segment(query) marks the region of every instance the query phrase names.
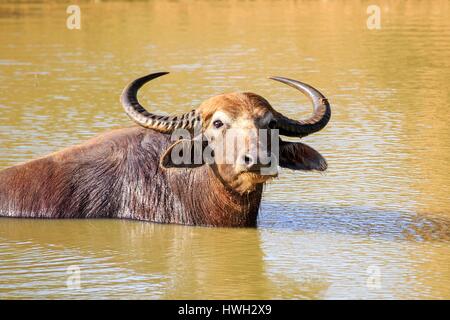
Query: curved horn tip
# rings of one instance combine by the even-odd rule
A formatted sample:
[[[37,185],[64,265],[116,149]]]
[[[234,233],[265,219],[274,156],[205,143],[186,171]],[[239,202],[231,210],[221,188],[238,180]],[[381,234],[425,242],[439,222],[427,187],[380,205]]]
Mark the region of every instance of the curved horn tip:
[[[140,78],[146,78],[151,77],[153,79],[169,74],[169,72],[158,72],[154,73],[151,73],[146,75]]]
[[[305,85],[310,86],[300,81],[284,77],[276,76],[271,76],[273,77],[269,77],[269,79],[281,82],[287,84],[293,83],[303,85]]]
[[[280,81],[278,80],[282,80],[297,81],[289,78],[278,76],[269,76],[271,77],[267,77],[270,79]]]
[[[270,77],[270,79],[283,83],[299,90],[302,91],[308,95],[313,98],[319,99],[320,98],[325,98],[325,96],[318,90],[312,86],[306,83],[296,80],[283,77]]]
[[[282,122],[280,125],[285,131],[285,135],[302,137],[318,131],[324,128],[330,119],[331,111],[329,104],[325,96],[313,87],[305,83],[292,79],[281,77],[270,77],[270,79],[283,83],[298,90],[307,96],[313,102],[314,112],[310,118],[298,121],[283,117],[284,129]]]
[[[286,78],[278,76],[271,76],[269,77],[268,78],[268,79],[276,81],[283,82],[291,80],[291,79]]]
[[[152,74],[155,75],[162,75],[160,76],[168,74],[171,72],[161,71],[163,72],[157,72]]]
[[[292,87],[296,87],[300,86],[303,89],[305,86],[308,87],[310,86],[306,84],[297,80],[292,79],[278,76],[272,76],[274,77],[269,77],[269,79],[277,81],[288,85]]]
[[[162,116],[147,111],[139,102],[137,96],[138,90],[147,83],[152,80],[161,76],[168,74],[170,72],[157,72],[136,79],[127,85],[123,91],[121,97],[121,103],[127,114],[132,120],[143,127],[162,132],[168,132],[180,127],[180,120],[175,120],[176,118],[172,117]],[[183,128],[191,128],[194,124],[190,122],[184,123],[183,121]]]

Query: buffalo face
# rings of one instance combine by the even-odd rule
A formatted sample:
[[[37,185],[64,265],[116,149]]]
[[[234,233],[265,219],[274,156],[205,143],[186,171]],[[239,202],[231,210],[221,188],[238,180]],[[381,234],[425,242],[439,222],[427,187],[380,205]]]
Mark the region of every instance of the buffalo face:
[[[328,123],[331,113],[327,99],[319,92],[310,86],[294,80],[277,77],[272,79],[286,84],[299,90],[310,98],[314,106],[314,113],[310,118],[298,121],[289,118],[276,111],[263,97],[252,93],[231,93],[215,96],[202,103],[198,108],[180,116],[160,116],[149,112],[140,105],[136,97],[138,89],[147,82],[166,73],[150,74],[134,81],[123,91],[122,102],[127,113],[139,125],[162,132],[170,133],[174,141],[162,155],[160,163],[163,168],[173,170],[180,170],[208,165],[219,181],[240,194],[251,192],[259,185],[278,175],[277,166],[298,170],[313,170],[324,171],[327,167],[325,159],[316,151],[303,143],[295,142],[287,142],[280,139],[279,135],[302,137],[320,130]]]

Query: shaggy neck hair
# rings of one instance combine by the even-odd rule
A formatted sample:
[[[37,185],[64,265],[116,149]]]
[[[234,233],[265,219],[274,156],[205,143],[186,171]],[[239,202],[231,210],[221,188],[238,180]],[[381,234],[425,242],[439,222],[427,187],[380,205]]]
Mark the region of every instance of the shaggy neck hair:
[[[192,225],[243,227],[255,226],[262,193],[262,184],[252,192],[240,195],[223,184],[215,175],[212,167],[205,165],[195,169],[163,170],[155,159],[159,159],[162,152],[171,144],[170,135],[139,127],[120,129],[98,137],[85,144],[66,149],[43,158],[4,170],[0,172],[0,216],[43,218],[119,218]]]

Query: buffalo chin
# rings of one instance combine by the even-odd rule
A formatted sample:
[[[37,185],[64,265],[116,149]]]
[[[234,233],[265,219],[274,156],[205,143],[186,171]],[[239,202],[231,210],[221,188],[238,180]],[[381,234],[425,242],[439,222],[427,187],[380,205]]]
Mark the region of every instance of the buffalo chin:
[[[263,175],[259,173],[253,172],[241,172],[237,177],[230,185],[235,191],[241,194],[249,193],[256,190],[257,185],[262,184],[277,177],[278,174],[267,175]]]

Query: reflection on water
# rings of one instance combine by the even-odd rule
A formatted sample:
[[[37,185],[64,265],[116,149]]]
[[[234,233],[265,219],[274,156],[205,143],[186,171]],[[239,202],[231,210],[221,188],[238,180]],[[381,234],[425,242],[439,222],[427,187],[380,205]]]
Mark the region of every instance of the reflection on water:
[[[356,209],[348,214],[340,210],[329,210],[325,213],[298,210],[297,206],[265,204],[259,229],[220,229],[157,224],[130,221],[92,220],[26,220],[3,218],[0,224],[0,280],[0,298],[102,298],[150,298],[154,299],[175,298],[246,298],[261,299],[278,298],[301,299],[334,298],[438,298],[447,295],[448,256],[442,255],[448,248],[450,236],[443,223],[427,221],[416,221],[396,213],[379,213],[381,217],[376,218],[377,213]],[[81,290],[67,289],[68,266],[79,266],[81,271]],[[382,287],[376,289],[367,286],[368,270],[371,266],[380,269]],[[430,238],[426,242],[421,238],[422,224],[428,224],[438,242]],[[417,256],[417,250],[427,253]],[[438,277],[445,282],[432,281]],[[281,220],[278,212],[284,212]]]
[[[213,94],[237,90],[253,91],[264,96],[279,110],[295,117],[302,117],[310,109],[308,102],[296,92],[266,79],[272,75],[288,76],[311,83],[327,95],[333,106],[333,120],[325,130],[304,140],[327,157],[330,170],[324,175],[283,171],[279,179],[266,187],[258,230],[237,230],[181,227],[122,221],[37,221],[0,219],[0,297],[189,298],[450,298],[450,198],[450,176],[447,171],[450,164],[450,129],[448,125],[450,64],[449,1],[379,1],[382,17],[382,30],[370,31],[366,28],[366,4],[346,1],[296,2],[189,1],[107,2],[81,2],[82,30],[72,31],[65,28],[66,6],[60,3],[0,3],[0,169],[82,141],[108,129],[130,124],[117,100],[124,85],[134,77],[150,72],[165,70],[173,72],[142,91],[141,100],[160,112],[183,112]],[[80,265],[82,269],[82,290],[72,291],[65,288],[68,265]],[[368,267],[380,268],[381,287],[367,287]]]
[[[196,228],[125,221],[21,221],[14,219],[3,219],[1,226],[3,249],[14,247],[14,252],[2,251],[2,260],[7,257],[9,265],[0,267],[0,275],[8,280],[9,284],[0,286],[0,296],[13,297],[32,297],[36,298],[36,283],[44,291],[37,294],[46,297],[67,297],[73,294],[77,297],[89,297],[93,298],[105,295],[109,297],[165,298],[231,298],[235,297],[250,298],[254,297],[269,298],[277,296],[286,289],[289,297],[306,298],[319,297],[327,283],[307,283],[306,288],[300,280],[297,287],[290,285],[291,279],[271,279],[266,273],[265,259],[261,246],[261,233],[257,230]],[[73,293],[66,286],[67,273],[66,268],[71,265],[78,265],[81,269],[81,285],[87,289]],[[65,233],[68,227],[77,230],[69,234]],[[31,267],[30,260],[35,261]]]

